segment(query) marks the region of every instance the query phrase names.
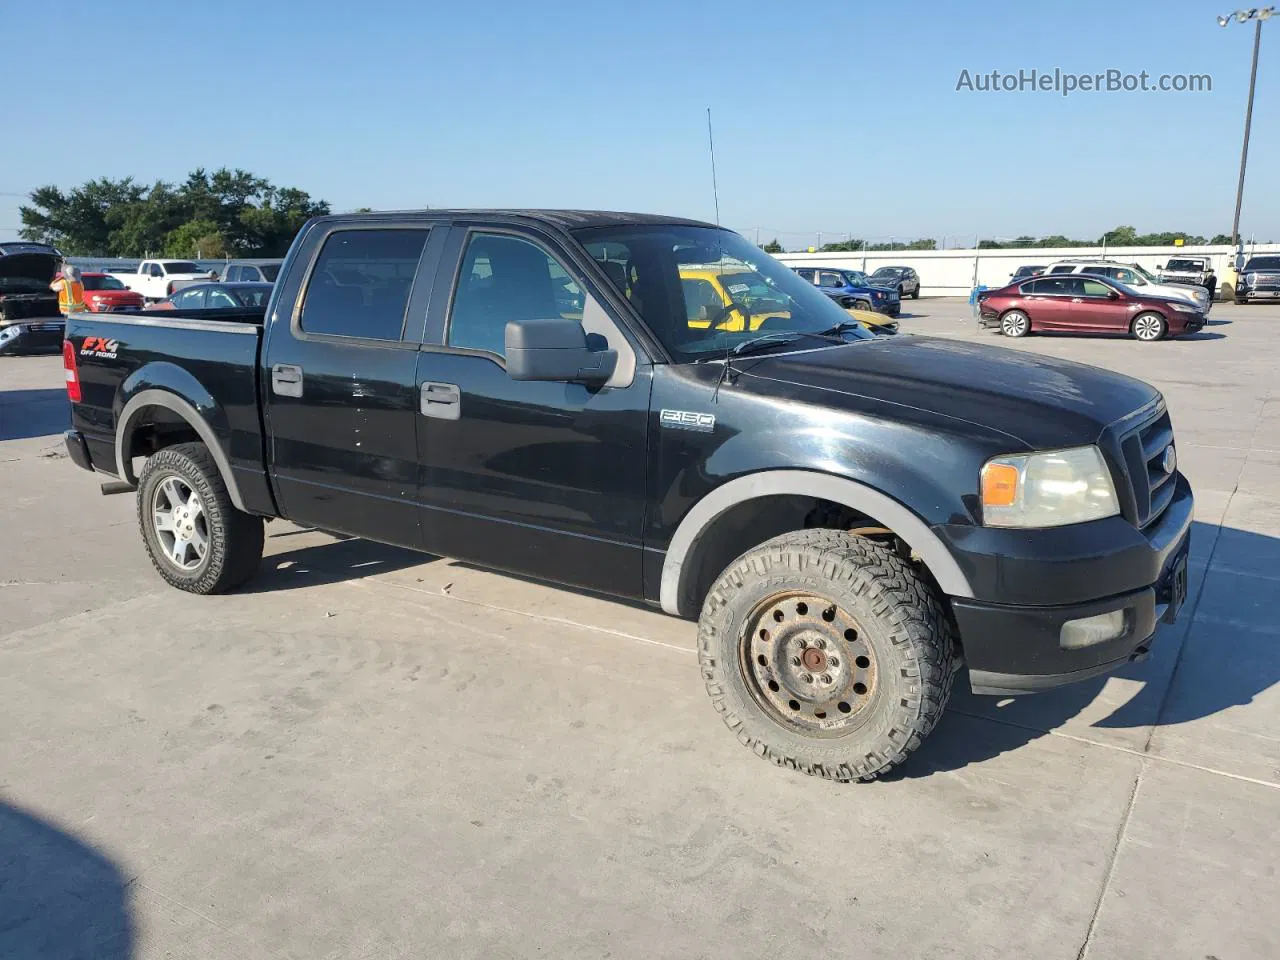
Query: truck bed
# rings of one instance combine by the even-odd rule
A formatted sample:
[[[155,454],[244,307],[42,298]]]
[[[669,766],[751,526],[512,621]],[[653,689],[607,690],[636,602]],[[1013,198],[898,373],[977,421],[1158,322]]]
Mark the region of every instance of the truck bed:
[[[143,314],[78,314],[67,319],[66,338],[73,343],[83,401],[73,405],[73,428],[83,434],[93,468],[132,482],[133,463],[128,451],[118,461],[115,446],[117,426],[146,406],[142,418],[179,427],[178,405],[194,406],[212,435],[200,438],[214,447],[238,476],[245,474],[247,487],[266,493],[262,430],[259,413],[258,366],[263,310],[155,311]]]

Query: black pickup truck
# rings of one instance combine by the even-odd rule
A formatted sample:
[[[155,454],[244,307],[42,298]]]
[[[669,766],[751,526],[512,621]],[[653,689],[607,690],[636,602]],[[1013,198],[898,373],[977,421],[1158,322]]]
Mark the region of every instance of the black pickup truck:
[[[136,489],[141,536],[159,574],[173,586],[200,594],[230,590],[253,575],[262,553],[264,519],[277,517],[649,604],[680,617],[697,618],[700,672],[716,709],[743,744],[774,763],[837,780],[869,779],[901,762],[936,725],[962,662],[977,693],[1020,694],[1103,673],[1145,655],[1160,622],[1174,619],[1184,598],[1193,495],[1177,464],[1169,415],[1158,391],[1134,379],[1021,351],[915,336],[873,337],[819,290],[736,234],[699,222],[657,216],[567,211],[429,211],[316,218],[298,234],[264,314],[80,315],[69,320],[63,355],[74,417],[65,441],[76,464],[116,478],[103,489]],[[721,270],[723,297],[703,289],[707,269]]]

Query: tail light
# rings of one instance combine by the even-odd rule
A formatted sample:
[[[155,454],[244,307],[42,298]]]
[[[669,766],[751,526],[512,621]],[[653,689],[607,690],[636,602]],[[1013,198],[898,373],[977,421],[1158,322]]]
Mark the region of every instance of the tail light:
[[[81,385],[79,379],[75,348],[71,341],[64,340],[62,350],[66,387],[69,400],[73,403],[78,403],[82,401]]]

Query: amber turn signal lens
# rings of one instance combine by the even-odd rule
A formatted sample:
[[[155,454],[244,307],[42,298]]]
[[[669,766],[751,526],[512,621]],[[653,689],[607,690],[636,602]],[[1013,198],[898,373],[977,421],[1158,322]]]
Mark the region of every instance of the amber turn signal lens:
[[[981,478],[982,500],[983,506],[1011,506],[1016,500],[1019,476],[1019,469],[1011,464],[989,463],[983,467]]]

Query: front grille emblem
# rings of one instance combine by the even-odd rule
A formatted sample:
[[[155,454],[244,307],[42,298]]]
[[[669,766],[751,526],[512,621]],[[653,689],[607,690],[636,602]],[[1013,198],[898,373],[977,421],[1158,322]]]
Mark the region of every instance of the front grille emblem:
[[[1165,449],[1161,463],[1163,469],[1166,474],[1173,474],[1177,466],[1177,459],[1174,446],[1171,444]]]

